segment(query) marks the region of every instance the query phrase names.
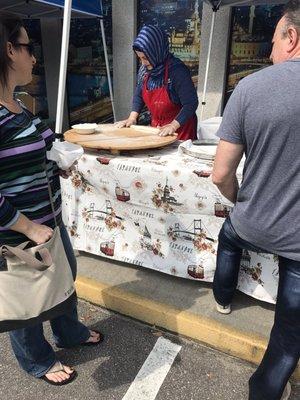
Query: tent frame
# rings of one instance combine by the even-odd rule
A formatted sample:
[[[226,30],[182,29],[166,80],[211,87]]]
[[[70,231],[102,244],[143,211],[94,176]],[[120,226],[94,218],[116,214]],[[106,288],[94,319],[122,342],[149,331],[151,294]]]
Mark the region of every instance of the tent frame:
[[[212,12],[212,17],[210,33],[209,40],[207,57],[206,62],[205,74],[204,81],[203,91],[201,105],[200,118],[201,122],[203,118],[204,108],[206,104],[206,95],[207,91],[208,77],[210,64],[211,54],[215,24],[216,14],[219,9],[221,1],[222,0],[220,0],[218,4],[214,4],[212,8],[213,14]]]
[[[256,6],[258,5],[271,4],[273,5],[285,3],[289,0],[203,0],[208,4],[212,6],[212,12],[213,10],[211,25],[209,41],[208,47],[208,51],[206,63],[206,67],[204,80],[202,98],[201,104],[200,119],[201,122],[203,118],[204,109],[206,105],[206,100],[208,79],[210,63],[211,54],[215,24],[216,14],[220,7],[245,6],[255,5]]]
[[[57,101],[56,115],[55,132],[59,137],[62,133],[64,109],[64,105],[66,86],[67,67],[71,18],[72,10],[72,0],[64,0],[64,6],[60,6],[56,4],[51,3],[51,0],[25,0],[17,1],[8,6],[1,8],[8,11],[17,6],[20,6],[31,3],[41,3],[53,7],[53,10],[49,10],[34,14],[25,14],[17,13],[23,18],[37,18],[50,17],[50,14],[60,9],[63,9],[63,24],[62,39],[59,77]],[[106,41],[104,25],[103,20],[103,16],[97,16],[90,13],[75,9],[76,13],[85,15],[87,17],[95,17],[100,19],[100,27],[104,52],[110,98],[112,106],[113,116],[115,122],[116,120],[113,91],[110,70]],[[101,10],[103,1],[99,0]]]
[[[64,9],[63,26],[63,30],[61,52],[61,61],[59,77],[58,96],[56,118],[55,132],[58,136],[62,134],[63,115],[65,94],[66,82],[66,78],[68,55],[69,40],[70,28],[71,14],[72,8],[72,0],[64,0]],[[107,50],[105,33],[103,19],[104,18],[100,17],[100,26],[102,38],[105,60],[108,82],[114,122],[116,121],[113,92]]]

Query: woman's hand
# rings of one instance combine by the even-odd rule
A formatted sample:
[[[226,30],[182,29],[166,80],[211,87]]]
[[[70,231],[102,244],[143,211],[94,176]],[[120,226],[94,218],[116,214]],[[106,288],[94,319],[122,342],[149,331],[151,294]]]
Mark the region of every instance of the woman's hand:
[[[139,114],[136,112],[131,112],[129,116],[126,120],[120,121],[115,123],[115,125],[117,128],[130,127],[131,125],[135,125],[137,123],[137,119]]]
[[[159,136],[169,136],[176,135],[177,128],[178,130],[180,126],[180,124],[175,120],[168,124],[162,127],[159,127],[160,131]]]
[[[132,125],[136,124],[137,121],[129,118],[127,120],[119,121],[115,123],[115,125],[117,128],[130,127]]]
[[[38,244],[42,244],[46,242],[52,237],[53,233],[53,229],[45,225],[37,224],[38,223],[31,222],[24,233],[29,239]]]
[[[45,225],[38,224],[30,220],[25,216],[21,213],[19,217],[15,223],[11,225],[9,229],[24,234],[29,239],[38,244],[41,244],[46,242],[52,237],[53,233],[53,229]]]

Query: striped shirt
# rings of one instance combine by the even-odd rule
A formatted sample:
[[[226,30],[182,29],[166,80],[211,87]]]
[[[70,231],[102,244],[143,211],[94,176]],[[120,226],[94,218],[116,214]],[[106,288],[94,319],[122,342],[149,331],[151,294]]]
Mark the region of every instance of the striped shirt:
[[[61,210],[61,194],[57,164],[46,159],[46,151],[50,150],[54,137],[53,132],[40,120],[23,107],[23,113],[14,114],[0,104],[0,244],[16,245],[28,240],[25,235],[11,230],[10,226],[14,224],[22,213],[30,220],[40,224],[44,224],[54,229],[55,225],[49,197],[45,165],[52,190],[54,207],[58,224],[62,223]]]

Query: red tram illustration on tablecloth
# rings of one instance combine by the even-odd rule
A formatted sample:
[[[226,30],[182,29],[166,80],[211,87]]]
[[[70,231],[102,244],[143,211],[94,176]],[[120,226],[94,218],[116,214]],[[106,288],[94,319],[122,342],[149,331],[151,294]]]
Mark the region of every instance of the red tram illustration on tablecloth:
[[[232,207],[228,205],[223,204],[220,202],[216,202],[214,206],[214,210],[215,214],[216,217],[227,218],[229,215],[232,209]]]
[[[212,174],[212,171],[208,170],[203,170],[197,171],[199,170],[194,170],[193,173],[195,173],[198,177],[202,177],[207,178]]]
[[[190,276],[196,279],[204,279],[204,269],[202,265],[189,265],[187,271]]]
[[[102,242],[100,245],[100,251],[104,254],[108,256],[114,256],[115,242],[113,241],[105,241],[107,242]]]
[[[126,202],[130,200],[130,194],[127,190],[123,189],[119,186],[117,185],[115,189],[115,192],[117,200],[124,202]]]
[[[97,161],[101,164],[106,165],[108,165],[110,161],[110,158],[109,157],[101,156],[99,157],[97,157]]]

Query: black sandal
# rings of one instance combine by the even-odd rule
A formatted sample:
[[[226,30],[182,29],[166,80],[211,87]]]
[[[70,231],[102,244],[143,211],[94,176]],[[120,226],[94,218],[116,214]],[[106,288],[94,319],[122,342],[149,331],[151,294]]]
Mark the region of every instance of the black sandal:
[[[99,340],[96,342],[86,342],[82,343],[72,346],[63,346],[56,344],[56,347],[62,349],[66,349],[75,347],[80,346],[94,346],[98,345],[104,341],[104,336],[100,331],[94,330],[92,331],[99,335]],[[90,335],[89,339],[92,335]]]
[[[94,332],[99,335],[99,340],[95,342],[86,342],[79,344],[82,346],[94,346],[98,345],[104,341],[104,336],[101,332],[96,330],[91,330]],[[89,336],[92,337],[92,335]]]
[[[44,381],[51,385],[58,386],[60,386],[68,384],[75,380],[78,375],[76,371],[74,370],[69,374],[66,372],[63,366],[60,361],[57,361],[53,366],[53,367],[48,370],[46,374],[52,373],[61,372],[61,371],[67,373],[69,376],[70,377],[60,382],[56,382],[51,380],[44,375],[39,379],[44,380]]]

